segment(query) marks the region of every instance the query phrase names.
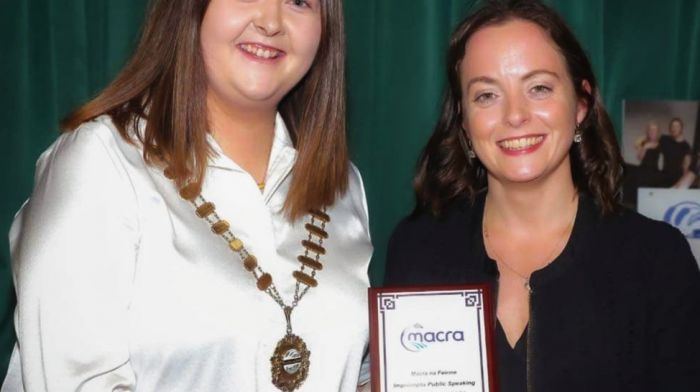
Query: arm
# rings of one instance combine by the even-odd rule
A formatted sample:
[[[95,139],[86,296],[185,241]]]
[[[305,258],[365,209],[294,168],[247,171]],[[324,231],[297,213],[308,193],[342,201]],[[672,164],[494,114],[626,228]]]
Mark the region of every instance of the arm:
[[[39,160],[33,193],[28,203],[17,216],[10,234],[13,269],[18,301],[15,315],[22,380],[7,380],[2,391],[132,391],[135,386],[135,377],[130,367],[127,334],[127,312],[130,288],[135,266],[137,222],[133,208],[134,196],[124,170],[120,168],[115,146],[109,148],[111,133],[104,125],[93,121],[82,129],[62,136]]]
[[[369,226],[368,210],[365,191],[361,175],[359,171],[355,165],[351,163],[349,176],[350,188],[357,191],[352,192],[353,200],[353,204],[357,214],[361,217],[365,234],[371,242]],[[364,357],[360,368],[360,372],[358,377],[357,390],[359,392],[370,392],[370,361],[369,352],[367,352]]]
[[[367,383],[362,386],[358,387],[357,392],[371,392],[371,388],[370,383]]]
[[[696,177],[695,173],[690,169],[692,158],[691,154],[686,154],[682,162],[681,166],[683,173],[679,180],[673,185],[673,188],[680,189],[686,189],[690,188]]]
[[[637,143],[635,143],[636,153],[637,151],[637,157],[640,162],[642,161],[646,152],[645,142],[645,138],[637,141]]]
[[[370,355],[368,351],[364,358],[361,366],[359,379],[358,384],[357,392],[371,392],[371,382],[370,384],[371,379],[370,368],[371,367],[370,360]]]
[[[691,154],[686,154],[683,159],[681,166],[684,174],[689,172],[692,159],[692,158]]]
[[[697,263],[690,251],[687,241],[678,231],[674,230],[673,235],[659,238],[659,248],[669,252],[658,255],[649,276],[650,314],[648,369],[650,376],[650,390],[661,391],[696,391],[700,390],[700,327],[700,274]]]

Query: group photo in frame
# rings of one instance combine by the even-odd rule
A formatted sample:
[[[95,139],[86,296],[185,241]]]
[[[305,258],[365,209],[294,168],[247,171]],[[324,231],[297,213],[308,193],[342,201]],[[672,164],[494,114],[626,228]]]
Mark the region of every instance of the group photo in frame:
[[[623,201],[629,207],[650,218],[667,222],[680,230],[688,240],[696,260],[700,261],[700,101],[656,100],[625,100],[623,104],[624,118],[621,139],[621,148],[625,164],[625,173],[623,193]]]

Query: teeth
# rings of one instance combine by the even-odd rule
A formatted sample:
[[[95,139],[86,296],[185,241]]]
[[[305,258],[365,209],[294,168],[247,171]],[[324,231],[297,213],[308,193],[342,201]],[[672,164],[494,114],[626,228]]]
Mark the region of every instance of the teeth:
[[[519,150],[527,148],[539,143],[544,139],[544,136],[536,136],[534,137],[527,137],[515,139],[511,139],[503,141],[499,143],[503,148],[510,150]]]
[[[246,44],[240,46],[243,50],[260,58],[269,59],[274,58],[278,56],[280,52],[276,50],[272,49],[264,49],[251,44]]]

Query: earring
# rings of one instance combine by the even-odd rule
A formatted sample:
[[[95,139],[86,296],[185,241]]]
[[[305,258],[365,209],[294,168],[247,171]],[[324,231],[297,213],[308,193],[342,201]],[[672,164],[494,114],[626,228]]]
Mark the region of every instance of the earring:
[[[471,140],[468,137],[466,141],[467,143],[467,151],[466,153],[468,158],[471,160],[476,158],[476,155],[473,149]]]
[[[582,132],[579,127],[579,125],[576,125],[574,137],[573,139],[574,143],[581,143],[582,141]]]
[[[464,131],[463,127],[462,130],[458,133],[458,137],[460,144],[462,147],[466,156],[470,161],[476,158],[476,154],[474,153],[470,139],[465,137]]]

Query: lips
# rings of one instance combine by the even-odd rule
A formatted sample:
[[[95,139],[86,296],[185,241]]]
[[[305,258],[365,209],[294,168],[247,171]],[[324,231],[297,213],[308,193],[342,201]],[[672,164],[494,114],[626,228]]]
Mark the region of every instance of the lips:
[[[500,148],[504,149],[508,152],[524,152],[529,151],[537,147],[541,144],[545,137],[542,135],[533,135],[529,136],[524,136],[522,137],[505,139],[497,142]]]
[[[284,51],[269,46],[253,43],[243,43],[236,46],[246,54],[255,58],[262,60],[271,60],[276,59],[284,55]]]

